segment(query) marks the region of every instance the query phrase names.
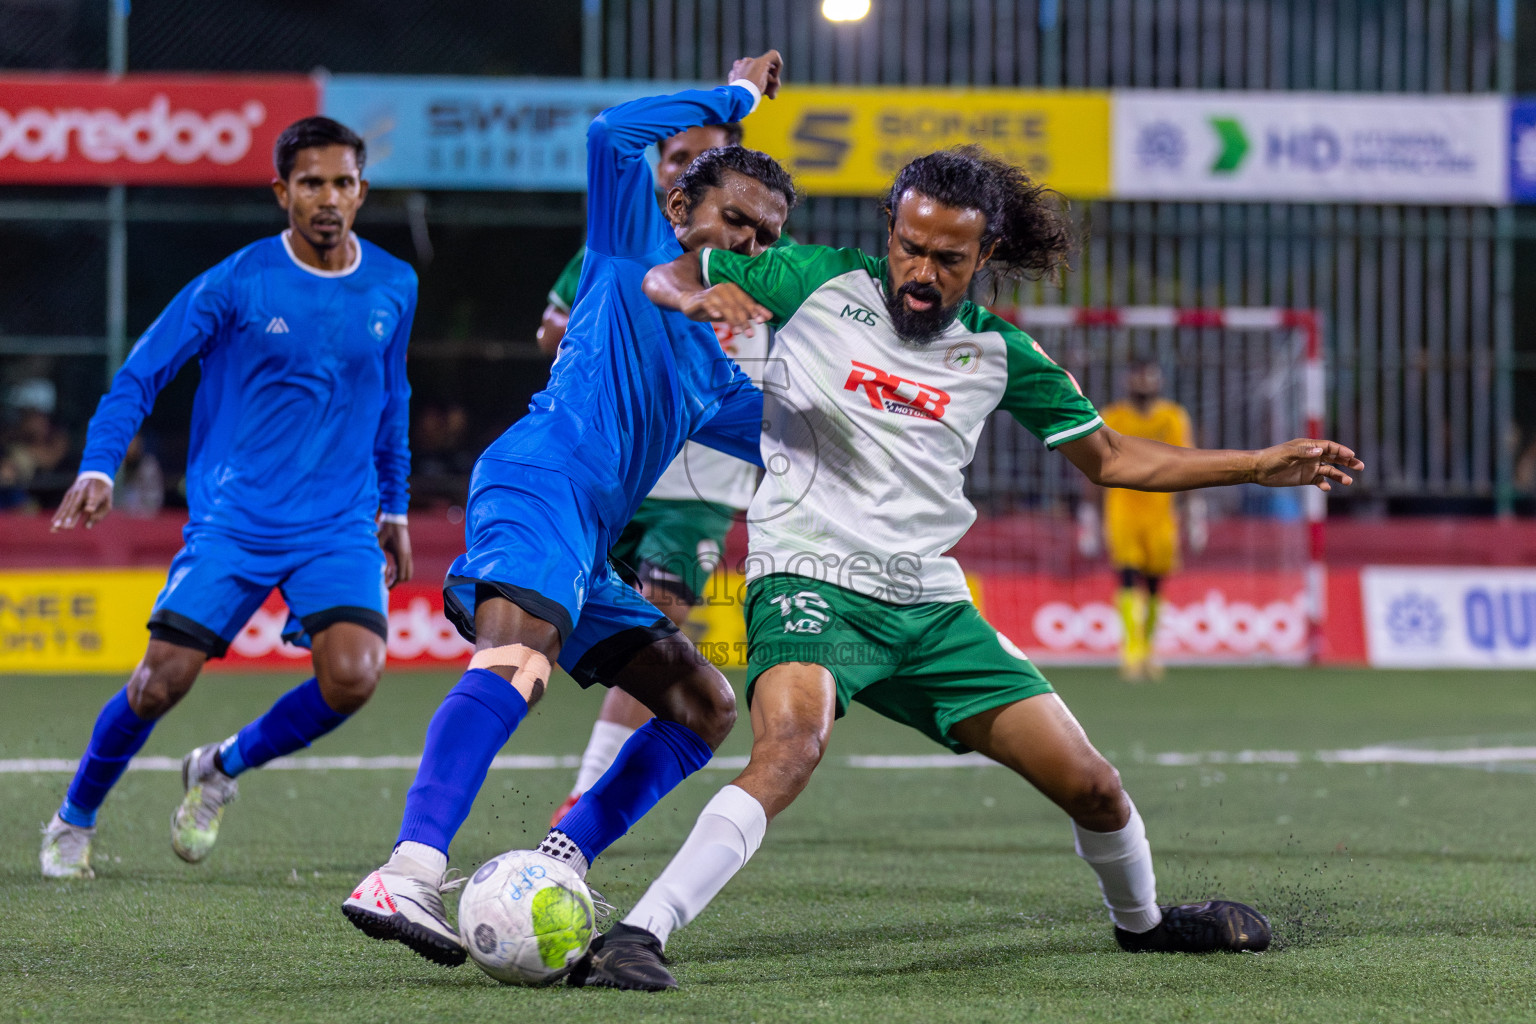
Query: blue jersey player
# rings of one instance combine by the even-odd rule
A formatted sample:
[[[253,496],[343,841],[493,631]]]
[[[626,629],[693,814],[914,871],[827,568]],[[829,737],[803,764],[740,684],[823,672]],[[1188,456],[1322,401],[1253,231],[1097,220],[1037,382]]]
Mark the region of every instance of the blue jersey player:
[[[588,129],[588,250],[571,318],[546,390],[535,396],[529,411],[481,456],[472,475],[466,518],[467,553],[454,562],[444,586],[448,614],[477,651],[429,724],[421,766],[407,797],[403,824],[391,860],[361,881],[341,909],[368,936],[399,941],[433,962],[456,967],[467,954],[439,898],[451,841],[467,816],[493,758],[543,692],[556,661],[581,685],[619,686],[656,715],[629,738],[606,774],[566,814],[539,849],[585,874],[589,863],[685,777],[705,764],[735,721],[735,701],[730,686],[665,616],[616,576],[605,553],[688,437],[756,462],[762,414],[762,395],[722,351],[712,328],[651,304],[641,291],[645,272],[686,252],[714,244],[752,255],[776,241],[795,195],[788,174],[767,156],[735,146],[700,155],[689,191],[675,186],[659,207],[645,153],[649,146],[694,125],[736,122],[777,91],[780,57],[772,52],[735,63],[729,86],[638,100],[604,111]]]
[[[149,648],[128,682],[103,708],[62,806],[44,831],[40,863],[45,877],[91,878],[90,847],[99,806],[160,718],[189,691],[206,660],[219,656],[275,586],[291,610],[287,637],[312,647],[315,676],[279,698],[267,712],[226,741],[196,748],[183,759],[184,798],[172,820],[172,846],[182,860],[198,862],[211,852],[225,805],[237,796],[237,775],[304,746],[335,728],[370,698],[386,660],[387,586],[409,577],[406,347],[416,304],[417,280],[412,268],[352,234],[352,221],[366,194],[364,141],[336,121],[316,116],[290,125],[276,142],[274,191],[289,220],[288,231],[244,248],[191,282],[138,341],[91,422],[80,474],[54,518],[54,529],[94,525],[111,509],[112,475],[154,398],[187,360],[198,358],[202,374],[194,405],[187,479],[190,522],[149,621]]]

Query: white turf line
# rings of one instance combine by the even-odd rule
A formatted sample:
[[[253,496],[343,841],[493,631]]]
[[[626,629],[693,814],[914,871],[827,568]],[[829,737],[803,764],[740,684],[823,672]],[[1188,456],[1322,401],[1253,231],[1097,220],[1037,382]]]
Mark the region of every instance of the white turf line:
[[[1160,766],[1327,763],[1356,764],[1478,765],[1536,761],[1536,746],[1497,746],[1439,750],[1379,745],[1360,748],[1306,752],[1282,750],[1246,750],[1237,752],[1161,753],[1142,759],[1125,759]],[[279,758],[264,767],[268,770],[321,771],[330,770],[416,770],[421,759],[418,755],[367,756],[294,756]],[[998,766],[980,754],[961,755],[848,756],[841,759],[841,766],[862,769],[917,769]],[[546,770],[579,768],[580,756],[505,755],[494,758],[492,769]],[[73,773],[77,766],[77,760],[53,758],[0,759],[0,774]],[[134,758],[128,770],[180,772],[182,759],[159,756]],[[747,765],[747,757],[715,757],[706,768],[721,770],[740,770]]]

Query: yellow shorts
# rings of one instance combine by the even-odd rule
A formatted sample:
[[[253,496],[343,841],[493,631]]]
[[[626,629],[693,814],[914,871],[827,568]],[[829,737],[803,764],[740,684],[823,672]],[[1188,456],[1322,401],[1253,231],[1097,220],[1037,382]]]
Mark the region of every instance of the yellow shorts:
[[[1117,568],[1131,568],[1147,576],[1161,577],[1169,575],[1179,568],[1178,519],[1168,515],[1146,516],[1117,515],[1106,519],[1106,545],[1111,562]]]

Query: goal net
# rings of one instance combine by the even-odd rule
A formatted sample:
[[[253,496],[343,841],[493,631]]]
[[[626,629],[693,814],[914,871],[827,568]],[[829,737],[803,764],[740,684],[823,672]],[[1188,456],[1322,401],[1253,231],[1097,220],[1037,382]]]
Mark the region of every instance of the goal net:
[[[1323,373],[1318,316],[1313,311],[1270,308],[1185,309],[1166,307],[1086,308],[1035,306],[999,311],[1029,333],[1049,355],[1075,376],[1087,396],[1101,408],[1125,396],[1128,368],[1137,361],[1155,361],[1163,371],[1163,395],[1187,409],[1199,447],[1253,449],[1300,436],[1322,437]],[[1122,629],[1113,598],[1118,579],[1102,549],[1092,554],[1079,550],[1078,506],[1091,494],[1079,472],[1005,414],[997,414],[984,432],[966,486],[980,513],[977,523],[956,550],[988,619],[1041,663],[1111,663],[1117,656]],[[1156,646],[1164,662],[1301,662],[1315,658],[1321,644],[1326,584],[1323,561],[1324,495],[1315,489],[1273,489],[1246,485],[1199,492],[1203,510],[1180,498],[1182,567],[1165,581]]]

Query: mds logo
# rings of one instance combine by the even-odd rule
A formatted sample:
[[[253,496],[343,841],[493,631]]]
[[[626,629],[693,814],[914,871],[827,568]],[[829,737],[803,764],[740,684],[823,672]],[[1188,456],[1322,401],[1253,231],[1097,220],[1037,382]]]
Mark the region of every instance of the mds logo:
[[[863,391],[873,408],[904,415],[940,420],[951,399],[950,394],[941,389],[897,376],[865,363],[851,360],[852,370],[843,388],[847,391]]]

